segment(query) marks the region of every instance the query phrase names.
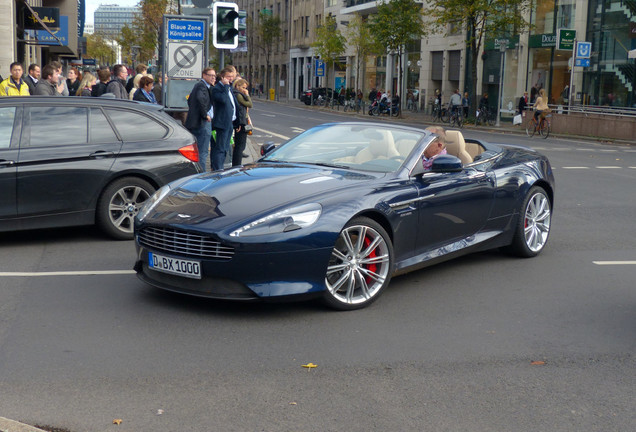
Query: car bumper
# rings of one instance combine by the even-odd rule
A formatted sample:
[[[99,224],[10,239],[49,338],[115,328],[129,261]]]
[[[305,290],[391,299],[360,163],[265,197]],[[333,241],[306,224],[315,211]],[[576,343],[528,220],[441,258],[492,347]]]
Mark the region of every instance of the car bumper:
[[[203,297],[238,300],[252,300],[285,296],[314,294],[325,290],[325,276],[327,263],[331,253],[331,248],[279,252],[253,253],[238,252],[228,260],[200,259],[172,254],[159,250],[152,250],[137,243],[137,258],[134,268],[141,280],[155,287],[171,291]],[[166,273],[149,267],[149,256],[151,252],[171,257],[199,261],[201,269],[201,278],[197,279]]]

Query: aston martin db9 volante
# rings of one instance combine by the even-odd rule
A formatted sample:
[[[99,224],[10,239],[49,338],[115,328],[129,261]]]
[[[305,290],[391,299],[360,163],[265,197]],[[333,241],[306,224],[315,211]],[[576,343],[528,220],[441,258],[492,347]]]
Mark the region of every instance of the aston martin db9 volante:
[[[163,106],[103,98],[31,96],[33,97],[0,97],[0,231],[97,224],[109,235],[118,239],[133,239],[133,217],[156,189],[171,181],[200,172],[198,164],[198,153],[194,137],[181,125],[163,111]]]
[[[143,281],[163,289],[205,297],[248,300],[307,295],[322,296],[330,306],[339,309],[357,309],[371,304],[388,285],[392,276],[475,251],[501,247],[517,256],[532,257],[544,250],[550,231],[555,184],[550,163],[545,156],[526,148],[466,140],[459,131],[446,131],[446,153],[433,158],[429,169],[424,168],[423,159],[428,145],[437,145],[441,137],[426,130],[372,123],[341,123],[316,126],[270,152],[253,164],[185,178],[166,185],[154,194],[134,219],[137,254],[135,269]]]

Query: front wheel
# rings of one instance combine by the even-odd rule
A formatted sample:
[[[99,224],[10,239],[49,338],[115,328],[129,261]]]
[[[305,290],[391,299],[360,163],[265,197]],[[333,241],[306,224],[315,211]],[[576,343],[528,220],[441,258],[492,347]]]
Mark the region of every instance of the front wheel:
[[[551,204],[545,189],[534,185],[530,190],[524,200],[520,209],[519,219],[516,224],[515,231],[512,243],[504,249],[510,253],[522,257],[533,257],[537,255],[542,251],[546,244],[549,236],[551,224]]]
[[[142,206],[150,197],[155,192],[155,188],[145,180],[134,177],[126,177],[114,181],[107,186],[102,193],[98,201],[96,218],[98,226],[107,234],[115,239],[128,240],[133,238],[134,218]]]
[[[442,109],[440,113],[440,120],[444,123],[449,123],[450,117],[449,119],[449,114],[448,110],[444,109]]]
[[[534,136],[534,135],[536,131],[536,123],[533,118],[527,123],[526,128],[526,132],[527,136],[531,137]]]
[[[389,283],[393,261],[393,248],[389,236],[382,226],[371,219],[364,217],[359,217],[350,221],[342,230],[335,244],[327,266],[325,281],[326,288],[325,295],[325,301],[330,307],[341,310],[350,310],[362,308],[367,306],[376,300]]]

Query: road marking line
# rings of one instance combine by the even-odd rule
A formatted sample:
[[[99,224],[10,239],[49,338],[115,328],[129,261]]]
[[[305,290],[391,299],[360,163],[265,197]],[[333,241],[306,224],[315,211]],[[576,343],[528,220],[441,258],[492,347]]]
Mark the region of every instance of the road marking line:
[[[589,169],[589,167],[579,166],[565,166],[561,168],[564,169]]]
[[[597,166],[594,168],[601,169],[621,169],[621,167],[617,166]]]
[[[616,152],[619,150],[611,149],[599,149],[599,152]]]
[[[0,272],[0,277],[31,277],[54,276],[75,276],[98,275],[114,275],[133,274],[137,273],[133,270],[107,270],[103,271],[95,270],[93,271],[69,271],[47,272]]]
[[[291,138],[289,137],[272,132],[267,130],[255,127],[253,129],[264,133],[270,135],[286,140],[288,140]]]
[[[579,148],[574,149],[578,151],[582,151],[593,152],[597,150],[598,149],[593,149]]]
[[[599,265],[636,265],[636,261],[593,261],[594,264]]]

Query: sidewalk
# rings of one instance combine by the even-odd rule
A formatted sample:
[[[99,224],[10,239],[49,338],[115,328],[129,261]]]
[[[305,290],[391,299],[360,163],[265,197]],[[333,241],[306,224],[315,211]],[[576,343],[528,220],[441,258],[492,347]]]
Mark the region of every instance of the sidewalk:
[[[445,128],[449,126],[447,123],[435,122],[431,121],[430,115],[422,112],[415,113],[408,111],[403,111],[400,117],[390,117],[385,115],[377,116],[369,116],[365,109],[359,113],[349,111],[345,113],[342,106],[339,110],[326,107],[306,105],[298,100],[292,99],[284,99],[272,101],[264,98],[255,98],[254,101],[259,101],[267,103],[273,103],[286,105],[294,107],[327,112],[336,112],[343,115],[347,115],[357,119],[371,120],[376,121],[388,121],[410,123],[414,123],[425,127],[433,125],[439,125]],[[521,125],[514,126],[509,121],[503,121],[499,127],[493,126],[478,126],[467,124],[463,126],[462,130],[470,130],[494,133],[513,134],[526,136],[525,126],[528,116]],[[624,145],[632,146],[636,145],[636,139],[631,141],[608,138],[585,136],[566,134],[557,134],[551,133],[549,138],[560,138],[574,140],[579,140],[589,142],[596,142],[601,144]],[[368,107],[367,103],[364,107]]]

